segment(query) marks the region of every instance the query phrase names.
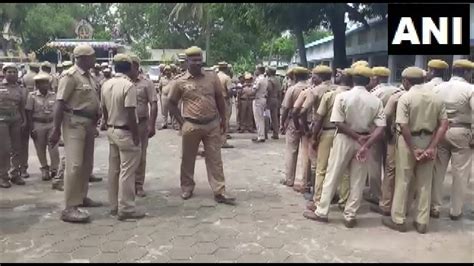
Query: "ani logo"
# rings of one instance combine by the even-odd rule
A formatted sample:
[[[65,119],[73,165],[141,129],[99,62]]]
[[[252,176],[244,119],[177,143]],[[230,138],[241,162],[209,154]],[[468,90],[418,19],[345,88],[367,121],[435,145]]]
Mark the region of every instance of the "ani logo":
[[[78,39],[91,39],[93,34],[93,29],[91,25],[86,21],[83,18],[77,25],[75,30],[76,36],[77,34]]]

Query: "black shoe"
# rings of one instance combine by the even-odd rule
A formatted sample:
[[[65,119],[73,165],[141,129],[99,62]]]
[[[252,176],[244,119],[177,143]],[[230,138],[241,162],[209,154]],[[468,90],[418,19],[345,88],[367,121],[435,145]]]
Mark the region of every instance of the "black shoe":
[[[11,186],[11,184],[9,180],[5,179],[0,179],[0,188],[10,188]]]
[[[136,212],[126,213],[118,213],[117,215],[117,219],[120,221],[124,221],[130,219],[134,220],[135,219],[141,219],[145,217],[146,216],[145,212],[141,211],[134,211]]]
[[[277,136],[272,136],[271,138],[275,140],[278,140],[280,138]]]
[[[145,190],[144,192],[143,188],[140,188],[136,190],[136,196],[139,197],[145,197],[146,195]]]
[[[186,200],[192,197],[193,193],[191,192],[184,192],[181,194],[181,198],[184,200]]]
[[[19,176],[11,178],[11,183],[12,183],[16,185],[25,185],[25,182],[23,178]]]
[[[89,179],[90,184],[91,183],[96,182],[100,182],[104,179],[96,177],[93,175],[91,175]]]
[[[401,232],[406,232],[407,230],[406,225],[404,224],[397,224],[392,221],[391,217],[382,217],[382,224],[387,227],[393,230]]]
[[[118,209],[111,209],[109,212],[110,215],[113,216],[117,216],[118,212]]]
[[[79,205],[79,207],[99,207],[103,206],[103,204],[99,202],[94,201],[91,199],[87,197],[83,200],[83,204]]]
[[[232,139],[232,136],[228,134],[226,135],[226,139]]]
[[[252,142],[257,143],[263,143],[266,141],[263,139],[254,138],[253,140],[252,138]]]
[[[328,218],[326,217],[321,217],[317,215],[312,211],[308,210],[305,210],[303,213],[303,215],[305,218],[320,222],[327,223],[328,223]]]
[[[163,129],[167,129],[169,127],[165,124],[160,128]]]
[[[30,177],[29,172],[28,174],[27,170],[22,170],[20,175],[22,179],[26,179]]]
[[[420,224],[415,221],[413,221],[413,224],[417,232],[421,234],[425,234],[427,231],[427,225],[425,224]]]
[[[350,219],[348,220],[344,219],[344,224],[347,228],[351,228],[355,227],[356,223],[357,225],[356,219]]]
[[[61,214],[61,218],[64,222],[79,223],[85,223],[90,222],[90,217],[88,213],[78,209],[77,207],[71,207],[64,210],[63,210]]]
[[[235,203],[235,198],[227,195],[225,194],[218,194],[220,195],[215,195],[214,198],[217,203],[221,203],[230,205],[234,205]]]
[[[227,143],[224,143],[221,148],[234,148],[234,146]]]
[[[440,212],[437,210],[433,209],[431,210],[430,211],[430,217],[437,219],[440,217]]]
[[[455,216],[450,214],[449,216],[451,220],[456,221],[461,219],[462,215],[462,214]]]
[[[53,190],[64,191],[63,184],[59,182],[55,183],[53,181],[52,186],[52,188]]]
[[[379,205],[379,199],[376,198],[371,195],[364,195],[363,198],[367,201],[374,204]]]
[[[378,213],[384,216],[389,216],[392,214],[389,212],[385,211],[377,205],[370,205],[370,210],[374,212]]]
[[[339,201],[339,196],[336,192],[336,194],[334,194],[334,196],[331,201],[331,204],[337,204]]]

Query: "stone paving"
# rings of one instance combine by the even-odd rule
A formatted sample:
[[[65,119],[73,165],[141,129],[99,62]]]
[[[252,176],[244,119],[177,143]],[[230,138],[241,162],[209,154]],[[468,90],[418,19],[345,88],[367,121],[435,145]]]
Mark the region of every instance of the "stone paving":
[[[233,134],[233,139],[228,141],[237,148],[222,150],[228,191],[237,197],[238,204],[234,206],[215,204],[207,179],[204,161],[201,157],[196,164],[195,179],[197,184],[193,198],[184,202],[179,195],[180,138],[175,130],[161,130],[151,141],[149,146],[146,187],[147,197],[138,199],[137,205],[146,207],[148,217],[135,222],[120,222],[109,216],[107,207],[87,209],[91,214],[92,222],[88,224],[71,224],[62,222],[59,218],[63,203],[63,193],[51,190],[49,182],[41,181],[38,161],[34,155],[34,146],[30,145],[30,176],[25,186],[0,190],[0,262],[274,262],[474,262],[474,186],[471,180],[468,186],[465,214],[461,221],[454,222],[449,219],[447,205],[443,209],[441,219],[431,221],[428,234],[420,235],[412,227],[408,233],[398,233],[382,226],[380,215],[369,212],[369,205],[365,201],[360,210],[357,227],[350,229],[344,227],[341,213],[335,205],[330,212],[330,223],[322,224],[305,219],[302,215],[305,204],[304,197],[277,183],[284,175],[284,139],[274,140],[259,145],[251,143],[252,134]],[[103,182],[90,184],[89,194],[93,199],[107,202],[107,168],[108,146],[106,137],[102,131],[96,142],[94,174],[104,178]],[[448,176],[446,185],[451,182]]]

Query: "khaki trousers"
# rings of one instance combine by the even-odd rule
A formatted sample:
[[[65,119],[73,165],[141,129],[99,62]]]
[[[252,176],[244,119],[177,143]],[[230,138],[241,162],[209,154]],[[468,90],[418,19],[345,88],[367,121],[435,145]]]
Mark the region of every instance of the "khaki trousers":
[[[331,149],[332,149],[335,135],[335,130],[323,130],[320,136],[317,153],[316,174],[314,193],[313,199],[315,206],[320,202],[321,196],[322,188],[327,172],[328,163]],[[349,195],[349,177],[348,173],[344,173],[341,183],[339,187],[340,202],[346,202]]]
[[[379,202],[379,207],[383,210],[387,212],[391,211],[395,183],[396,163],[396,145],[395,140],[393,143],[389,142],[387,144],[387,153],[385,167],[385,173],[384,177],[382,181],[382,193],[381,198]]]
[[[140,162],[137,169],[136,174],[135,185],[136,189],[143,188],[145,178],[146,168],[147,151],[148,143],[148,120],[146,119],[141,121],[140,121],[138,125],[138,130],[140,142],[140,147],[141,151],[140,158]]]
[[[116,209],[121,213],[131,213],[135,211],[135,175],[141,159],[140,155],[141,151],[140,145],[136,146],[133,142],[131,131],[110,128],[107,130],[107,134],[109,141],[109,159],[108,182],[109,186],[108,191],[111,209]]]
[[[225,101],[225,106],[226,124],[226,131],[225,133],[221,135],[223,145],[226,144],[227,144],[227,134],[229,133],[230,125],[230,119],[232,112],[232,103],[230,98],[226,98]]]
[[[241,104],[241,100],[237,98],[236,99],[236,115],[237,125],[238,129],[241,129],[241,111],[242,107]]]
[[[255,122],[257,129],[258,139],[260,140],[264,140],[265,138],[265,123],[264,112],[266,103],[266,99],[264,98],[258,98],[253,101],[253,110]]]
[[[268,99],[267,100],[267,104],[268,108],[270,111],[271,123],[272,127],[273,135],[274,136],[278,137],[279,129],[279,118],[278,114],[279,110],[280,107],[278,106],[280,105],[278,99],[274,98],[270,98]]]
[[[430,203],[433,175],[434,161],[430,160],[419,163],[414,158],[406,144],[404,138],[400,135],[397,142],[396,161],[395,186],[391,213],[392,221],[397,224],[403,224],[406,220],[406,210],[412,205],[408,203],[412,200],[412,193],[416,195],[415,203],[416,207],[416,214],[414,219],[417,223],[426,225],[429,223],[430,207]],[[431,135],[423,135],[421,136],[412,136],[413,145],[419,149],[426,149],[430,142],[432,137]]]
[[[360,206],[363,191],[368,173],[368,163],[359,161],[354,158],[360,146],[357,142],[344,134],[339,133],[334,137],[333,146],[330,152],[327,173],[323,183],[320,201],[315,212],[319,217],[327,217],[328,215],[331,202],[341,178],[349,167],[350,185],[350,190],[343,214],[346,220],[355,219],[358,210]]]
[[[163,122],[164,125],[168,124],[169,120],[169,103],[168,96],[166,95],[161,95],[161,107]]]
[[[58,170],[57,175],[53,178],[52,183],[55,185],[63,185],[64,183],[64,178],[65,170],[66,160],[65,156],[61,156]]]
[[[28,133],[27,132],[23,132],[23,130],[20,130],[20,145],[19,154],[20,167],[21,171],[26,171],[28,168],[29,148],[29,139],[30,137]]]
[[[181,188],[183,192],[192,192],[195,186],[194,177],[195,162],[198,149],[200,142],[203,141],[205,155],[205,159],[208,181],[215,195],[221,194],[225,192],[225,180],[221,155],[221,146],[222,146],[219,120],[217,119],[205,125],[200,125],[185,121],[182,127],[182,151],[181,174],[180,178],[181,184]]]
[[[290,121],[287,128],[285,136],[286,142],[285,161],[286,175],[286,180],[293,184],[295,180],[297,162],[300,142],[302,141],[302,131],[296,130],[294,126],[293,121]]]
[[[48,168],[48,162],[46,152],[47,149],[49,154],[51,163],[48,169],[52,171],[57,171],[58,169],[60,159],[59,154],[58,143],[53,148],[49,143],[49,135],[51,134],[53,127],[53,123],[37,123],[35,122],[33,126],[33,130],[36,134],[36,139],[32,141],[34,141],[34,143],[38,159],[41,165],[42,169]]]
[[[312,145],[311,138],[304,134],[303,133],[301,139],[302,161],[302,184],[304,188],[312,187],[311,186],[311,167],[310,152],[311,148],[312,150],[311,143]]]
[[[384,159],[386,152],[386,143],[383,139],[376,142],[372,147],[372,151],[371,158],[369,161],[369,191],[372,197],[378,200],[380,200],[382,192],[381,190],[382,184],[382,169],[384,165]]]
[[[242,99],[241,98],[241,103],[240,120],[241,118],[240,126],[242,130],[253,130],[253,122],[252,122],[254,118],[252,107],[252,100]]]
[[[472,168],[471,149],[469,145],[472,139],[471,129],[461,128],[450,128],[447,132],[444,139],[440,143],[438,147],[437,156],[434,168],[434,177],[432,189],[432,209],[439,210],[442,205],[443,187],[445,177],[449,161],[451,160],[451,169],[453,181],[451,187],[451,201],[450,214],[456,216],[460,215],[462,212],[465,190],[471,175]]]
[[[90,119],[68,114],[64,114],[63,129],[65,147],[66,167],[66,173],[64,179],[64,190],[66,207],[72,207],[80,205],[87,196],[88,190],[88,182],[93,170],[95,130],[96,126]]]
[[[11,177],[16,177],[20,175],[20,162],[18,152],[20,149],[20,121],[16,121],[14,122],[0,122],[0,178],[5,180],[9,180],[9,170]]]

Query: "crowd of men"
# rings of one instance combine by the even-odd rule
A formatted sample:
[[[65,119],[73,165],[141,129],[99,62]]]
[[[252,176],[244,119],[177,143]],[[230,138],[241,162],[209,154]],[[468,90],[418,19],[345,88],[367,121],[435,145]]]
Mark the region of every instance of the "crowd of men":
[[[439,59],[430,60],[427,71],[416,67],[408,67],[401,74],[402,84],[396,87],[388,83],[391,72],[387,67],[370,66],[366,61],[355,62],[350,68],[338,69],[334,79],[331,67],[320,65],[311,70],[298,66],[289,69],[283,80],[277,77],[275,68],[258,65],[253,73],[233,74],[231,65],[223,61],[211,68],[204,68],[202,49],[192,46],[179,56],[179,65],[160,65],[160,79],[153,83],[141,70],[139,57],[132,54],[117,54],[113,59],[113,69],[106,63],[96,64],[94,48],[81,44],[74,49],[74,63],[67,61],[57,65],[53,75],[51,63],[30,63],[28,72],[19,75],[17,66],[11,62],[2,66],[3,76],[0,91],[0,187],[9,188],[11,184],[24,185],[28,166],[28,144],[30,136],[35,144],[43,181],[52,180],[53,189],[64,190],[65,204],[61,219],[67,222],[89,222],[91,216],[82,208],[103,206],[87,196],[94,162],[94,140],[99,134],[98,128],[106,132],[109,143],[108,191],[111,214],[121,220],[144,218],[145,211],[135,206],[135,196],[145,197],[145,175],[148,141],[155,133],[159,101],[163,120],[160,130],[172,127],[180,132],[182,142],[180,182],[184,201],[193,196],[195,159],[198,154],[205,157],[208,178],[216,202],[234,205],[235,198],[226,193],[221,148],[234,148],[228,143],[233,103],[237,112],[237,133],[256,133],[253,143],[264,143],[272,129],[272,139],[279,139],[280,134],[285,135],[285,177],[280,183],[306,195],[308,200],[305,218],[327,223],[330,205],[336,203],[343,212],[344,224],[349,228],[356,226],[356,215],[363,199],[372,203],[370,210],[383,214],[382,223],[392,229],[403,232],[407,230],[406,219],[411,205],[415,204],[414,227],[420,233],[426,233],[430,217],[439,218],[442,204],[442,188],[449,161],[451,161],[453,179],[449,214],[452,220],[458,220],[462,215],[464,192],[471,173],[472,112],[474,108],[474,87],[469,83],[474,63],[464,59],[453,61],[451,79],[444,81],[449,64]],[[298,155],[301,162],[301,183],[295,183]],[[63,136],[65,156],[60,156],[58,148]],[[363,192],[368,180],[368,193]]]

